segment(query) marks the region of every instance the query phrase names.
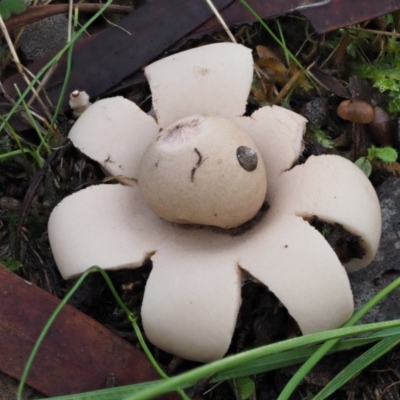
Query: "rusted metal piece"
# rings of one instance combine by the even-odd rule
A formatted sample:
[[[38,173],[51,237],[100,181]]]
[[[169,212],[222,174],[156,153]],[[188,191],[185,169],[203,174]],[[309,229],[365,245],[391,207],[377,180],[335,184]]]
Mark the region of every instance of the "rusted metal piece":
[[[30,24],[55,15],[64,14],[68,14],[69,4],[48,4],[46,5],[41,5],[28,7],[26,11],[20,14],[14,15],[7,20],[5,22],[8,31],[12,31]],[[74,4],[74,8],[78,9],[80,13],[95,13],[103,6],[101,4],[82,3],[84,4]],[[108,12],[127,14],[132,10],[133,7],[117,5],[110,5],[107,9]],[[0,32],[0,37],[2,37],[4,33]]]
[[[320,4],[322,0],[248,0],[247,2],[262,19],[268,19],[277,17],[292,12],[310,7],[315,7],[315,3]],[[249,24],[256,22],[256,18],[238,1],[222,10],[221,13],[226,23],[231,27],[236,25]],[[201,36],[206,34],[210,34],[218,29],[221,30],[219,21],[215,18],[212,18],[199,27],[190,36],[190,38]]]
[[[71,74],[66,93],[68,94],[77,89],[86,91],[94,98],[102,94],[131,74],[137,71],[161,55],[168,48],[214,15],[207,3],[202,1],[192,2],[189,6],[180,0],[171,0],[167,2],[160,2],[150,1],[121,20],[117,26],[113,26],[86,40],[84,44],[76,48],[74,52]],[[54,104],[57,103],[65,78],[66,60],[62,59],[59,63],[55,72],[46,87],[47,94]],[[10,94],[15,94],[14,84],[16,83],[21,91],[26,87],[21,75],[17,74],[3,82],[4,89]],[[235,0],[214,0],[215,7],[224,8]],[[28,67],[34,74],[40,69],[43,63],[33,63]],[[63,100],[63,108],[68,109],[68,95]]]
[[[400,0],[383,0],[378,3],[370,0],[354,0],[350,2],[347,0],[247,0],[248,4],[254,9],[261,18],[268,19],[293,12],[299,12],[305,16],[319,33],[324,33],[383,15],[400,9]],[[255,18],[237,1],[223,10],[222,15],[229,26],[238,25],[255,22]],[[201,34],[211,33],[217,29],[219,25],[218,21],[213,18],[208,21],[200,27],[196,29],[196,33]]]
[[[55,396],[89,391],[106,388],[107,376],[114,376],[117,383],[123,385],[160,379],[143,353],[107,329],[102,325],[74,308],[68,305],[61,312],[44,341],[35,360],[27,381],[29,385],[47,396]],[[59,299],[13,274],[0,264],[0,370],[13,377],[19,378],[34,343],[51,314],[59,303]],[[177,399],[176,393],[164,397],[170,400]]]
[[[350,1],[346,0],[332,0],[321,8],[309,8],[300,12],[307,18],[308,18],[316,30],[320,33],[324,33],[343,27],[351,25],[377,17],[398,10],[400,7],[400,0],[380,0],[379,2],[368,0],[354,0]]]
[[[179,0],[170,0],[166,2],[150,1],[121,20],[118,27],[111,27],[96,35],[83,39],[75,45],[72,69],[67,92],[77,89],[86,91],[95,98],[113,90],[117,85],[121,88],[144,80],[140,72],[141,68],[163,55],[168,49],[176,48],[177,44],[222,29],[219,23],[205,2],[183,2]],[[317,30],[322,33],[384,14],[400,8],[400,0],[381,0],[378,8],[375,2],[366,0],[355,0],[351,2],[344,0],[247,0],[252,8],[264,19],[271,18],[291,12],[300,12],[308,18]],[[214,3],[230,26],[255,22],[255,17],[236,0],[215,0]],[[58,100],[66,71],[66,62],[65,57],[60,60],[56,71],[46,88],[47,94],[55,105]],[[16,74],[2,83],[7,93],[15,95],[14,83],[22,90],[26,86],[20,75]],[[49,59],[49,57],[27,66],[31,72],[37,73]],[[69,109],[68,98],[65,98],[62,106],[64,111]],[[14,128],[18,130],[24,129],[23,124],[15,124]]]

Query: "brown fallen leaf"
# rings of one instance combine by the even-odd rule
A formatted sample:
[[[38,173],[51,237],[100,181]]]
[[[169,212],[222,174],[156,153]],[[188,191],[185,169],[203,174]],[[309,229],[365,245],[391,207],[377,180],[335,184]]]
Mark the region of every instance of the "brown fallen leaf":
[[[338,97],[349,98],[351,97],[348,91],[340,81],[327,72],[320,69],[316,66],[313,66],[310,71],[319,82]]]
[[[262,68],[271,79],[275,83],[279,85],[285,85],[289,78],[289,71],[288,69],[281,60],[279,56],[270,49],[264,46],[259,45],[256,48],[257,53],[259,58],[255,62],[258,67]]]
[[[305,16],[319,33],[323,33],[371,19],[400,9],[400,0],[381,0],[378,7],[376,1],[366,0],[352,0],[351,2],[347,0],[247,0],[247,2],[256,12],[263,19],[267,19],[272,18],[292,12],[299,12]],[[238,1],[223,10],[222,15],[229,26],[255,23],[255,17]],[[218,26],[216,19],[211,19],[198,28],[192,34],[202,35],[212,33]]]
[[[400,0],[380,0],[379,2],[368,0],[330,0],[324,6],[304,9],[300,11],[312,24],[319,33],[324,33],[371,19],[396,11],[400,8]]]

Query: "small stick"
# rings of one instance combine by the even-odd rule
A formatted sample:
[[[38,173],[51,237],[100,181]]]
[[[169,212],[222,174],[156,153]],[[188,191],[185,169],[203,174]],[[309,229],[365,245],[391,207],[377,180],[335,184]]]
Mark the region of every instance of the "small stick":
[[[31,82],[25,73],[24,68],[20,62],[19,58],[17,54],[14,46],[4,22],[4,21],[0,14],[0,28],[5,38],[11,54],[14,62],[16,65],[19,72],[27,84],[28,86]],[[44,104],[42,100],[38,95],[35,88],[32,87],[32,91],[37,98],[38,101],[46,114],[47,118],[51,119],[47,108]]]
[[[211,0],[205,0],[224,29],[230,39],[233,43],[237,43],[237,42],[234,36],[227,25],[223,18],[212,2]]]

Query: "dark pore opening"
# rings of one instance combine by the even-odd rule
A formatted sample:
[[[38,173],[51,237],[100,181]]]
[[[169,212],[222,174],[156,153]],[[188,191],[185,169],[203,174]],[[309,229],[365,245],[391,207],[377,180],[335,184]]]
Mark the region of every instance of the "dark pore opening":
[[[316,216],[312,216],[311,218],[304,218],[307,222],[321,233],[333,249],[342,264],[350,261],[353,258],[362,259],[366,253],[362,245],[362,238],[349,232],[341,224],[335,223],[329,223],[320,219]]]
[[[242,302],[237,320],[235,329],[229,350],[227,354],[233,354],[244,350],[253,348],[301,335],[300,329],[297,323],[288,312],[286,308],[274,294],[263,284],[259,282],[245,271],[242,270],[243,275],[247,278],[244,282],[241,290]]]

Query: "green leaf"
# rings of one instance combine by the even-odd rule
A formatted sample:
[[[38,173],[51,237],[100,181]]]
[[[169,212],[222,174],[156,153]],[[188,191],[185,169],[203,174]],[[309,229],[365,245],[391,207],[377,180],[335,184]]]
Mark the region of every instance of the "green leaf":
[[[0,13],[3,19],[8,19],[11,15],[12,14],[16,14],[21,13],[26,10],[26,5],[24,0],[0,0]]]
[[[368,149],[368,153],[367,158],[371,161],[375,159],[378,159],[384,162],[394,162],[396,161],[398,156],[397,152],[394,148],[390,147],[384,147],[380,148],[372,146]]]
[[[372,166],[370,160],[366,157],[361,157],[355,161],[355,165],[359,167],[364,173],[367,177],[369,177],[372,171]]]
[[[235,396],[237,400],[246,400],[248,399],[254,394],[255,390],[255,384],[253,380],[249,377],[247,376],[248,377],[243,377],[235,379],[233,379],[230,383],[233,390],[235,394]]]
[[[326,132],[318,128],[314,125],[311,125],[310,128],[311,133],[313,136],[314,140],[315,140],[325,148],[333,148],[333,143]]]
[[[0,263],[1,263],[5,266],[11,271],[15,271],[22,267],[22,263],[19,261],[15,260],[11,260],[5,259],[7,260],[0,259]]]

